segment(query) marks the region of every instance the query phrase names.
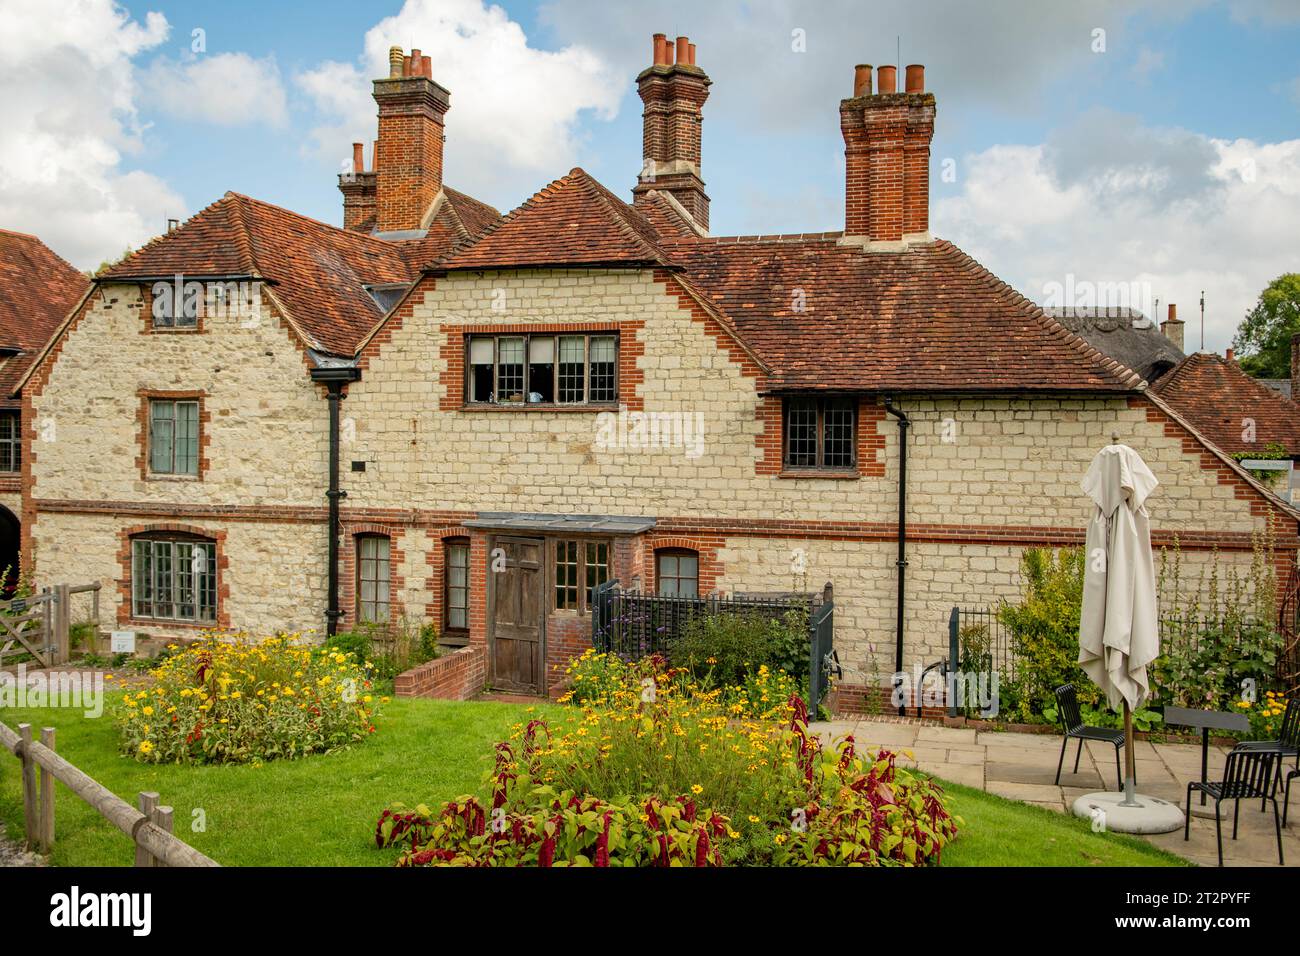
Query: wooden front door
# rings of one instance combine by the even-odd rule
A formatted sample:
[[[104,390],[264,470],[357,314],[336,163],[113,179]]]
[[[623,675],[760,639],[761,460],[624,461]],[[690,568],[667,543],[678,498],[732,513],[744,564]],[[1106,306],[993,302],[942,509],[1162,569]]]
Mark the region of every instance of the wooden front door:
[[[490,633],[490,684],[497,688],[541,693],[543,674],[544,569],[544,543],[542,539],[507,537],[496,537],[489,551]]]

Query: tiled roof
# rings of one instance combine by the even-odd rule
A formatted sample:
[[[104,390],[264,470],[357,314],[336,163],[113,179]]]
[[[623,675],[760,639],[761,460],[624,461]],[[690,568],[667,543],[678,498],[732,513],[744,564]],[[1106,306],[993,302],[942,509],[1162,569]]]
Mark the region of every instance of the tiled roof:
[[[578,167],[556,180],[486,230],[472,245],[457,251],[431,266],[438,271],[593,265],[673,265],[660,244],[658,232],[640,212],[622,201]]]
[[[90,284],[87,277],[57,255],[34,236],[0,229],[0,347],[21,350],[21,354],[0,359],[0,403],[12,405],[11,393],[34,357],[45,345]]]
[[[933,241],[899,252],[875,252],[838,242],[838,233],[791,236],[741,237],[663,241],[663,245],[699,289],[732,320],[740,336],[773,370],[769,385],[778,389],[929,391],[945,390],[1129,391],[1142,383],[1134,372],[1098,352],[947,241]]]
[[[653,190],[646,194],[647,202],[636,207],[640,210],[661,237],[694,237],[702,234],[689,218],[682,207],[666,193]]]
[[[1228,454],[1265,450],[1266,445],[1278,443],[1293,455],[1300,455],[1300,406],[1248,375],[1236,363],[1216,354],[1199,352],[1189,356],[1152,386],[1152,391],[1177,411],[1211,441]]]
[[[237,193],[229,193],[175,230],[156,239],[107,271],[101,278],[123,280],[181,274],[195,276],[252,276],[266,280],[294,323],[313,339],[310,345],[330,354],[351,355],[359,341],[383,315],[363,285],[413,281],[416,271],[396,244],[356,232],[340,229]]]
[[[495,208],[445,186],[442,194],[443,200],[424,237],[416,239],[398,240],[396,243],[411,266],[416,276],[426,266],[468,243],[502,217]]]

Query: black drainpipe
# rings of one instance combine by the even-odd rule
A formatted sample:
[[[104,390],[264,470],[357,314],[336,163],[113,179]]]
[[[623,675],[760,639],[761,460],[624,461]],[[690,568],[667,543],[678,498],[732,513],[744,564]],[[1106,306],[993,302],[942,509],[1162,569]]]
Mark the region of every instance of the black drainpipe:
[[[910,420],[902,410],[895,407],[890,396],[885,396],[884,405],[886,412],[898,420],[899,452],[897,559],[897,602],[895,675],[901,675],[903,671],[904,644],[905,586],[905,574],[908,563],[906,558],[907,446],[907,431],[911,424]],[[897,712],[901,715],[906,714],[906,704],[901,704]],[[895,689],[902,678],[895,676]]]
[[[338,567],[340,522],[338,502],[348,494],[339,488],[340,410],[344,385],[360,379],[360,372],[354,366],[317,368],[310,372],[313,382],[326,385],[329,408],[329,485],[326,495],[328,502],[328,587],[326,619],[326,632],[328,637],[335,636],[341,613],[339,605],[339,580]]]

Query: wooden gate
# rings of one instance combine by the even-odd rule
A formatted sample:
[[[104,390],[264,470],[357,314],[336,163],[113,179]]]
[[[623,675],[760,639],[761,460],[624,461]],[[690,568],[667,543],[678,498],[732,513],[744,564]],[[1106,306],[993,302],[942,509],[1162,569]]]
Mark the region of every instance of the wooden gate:
[[[91,617],[98,629],[100,583],[73,586],[62,584],[43,589],[39,594],[0,601],[0,667],[7,659],[29,654],[44,668],[67,662],[70,652],[71,596],[80,593],[91,593],[93,600]]]

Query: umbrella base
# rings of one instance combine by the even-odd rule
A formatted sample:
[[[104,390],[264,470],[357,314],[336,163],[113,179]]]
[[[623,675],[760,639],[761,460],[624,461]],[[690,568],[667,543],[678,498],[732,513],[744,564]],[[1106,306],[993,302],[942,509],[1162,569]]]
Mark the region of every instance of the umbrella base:
[[[1085,794],[1077,798],[1072,807],[1075,816],[1093,820],[1095,829],[1125,833],[1148,834],[1172,832],[1184,826],[1184,815],[1177,805],[1161,799],[1140,794],[1134,795],[1139,807],[1122,807],[1125,796],[1123,792],[1107,791]]]

